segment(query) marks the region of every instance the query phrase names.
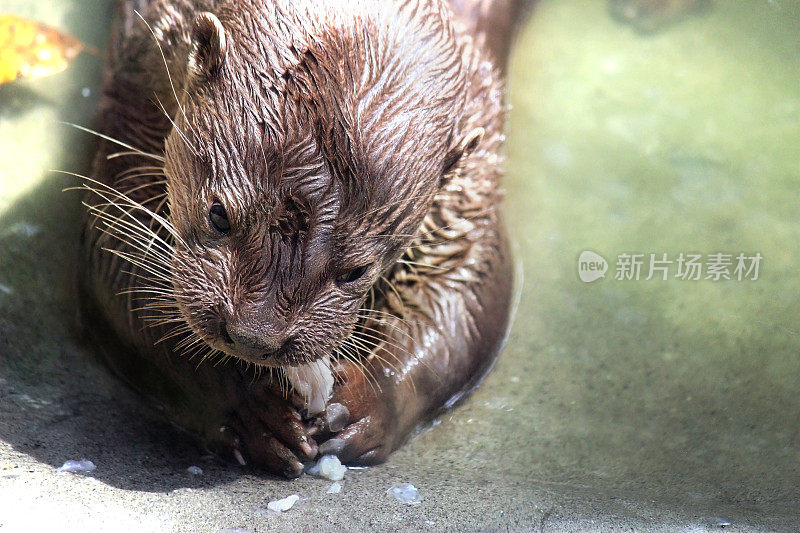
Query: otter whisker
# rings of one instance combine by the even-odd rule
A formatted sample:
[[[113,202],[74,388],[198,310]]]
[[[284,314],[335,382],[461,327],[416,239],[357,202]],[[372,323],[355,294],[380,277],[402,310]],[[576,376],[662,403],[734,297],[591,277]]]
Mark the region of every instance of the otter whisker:
[[[408,325],[404,327],[389,320],[385,319],[373,321],[381,327],[379,328],[365,323],[361,325],[360,330],[371,332],[384,338],[393,338],[395,342],[401,343],[404,339],[409,342],[413,343],[417,340],[408,330]],[[401,338],[397,338],[392,334],[397,334],[401,335]],[[398,348],[403,348],[402,344]]]
[[[152,234],[143,235],[129,231],[125,226],[125,222],[119,219],[113,219],[113,222],[108,222],[100,215],[99,217],[106,226],[100,228],[101,231],[127,245],[131,248],[141,253],[141,258],[146,259],[149,257],[155,260],[162,266],[167,267],[168,271],[171,265],[172,255],[168,255],[171,250],[164,250]]]
[[[147,259],[116,249],[102,248],[102,250],[109,252],[139,268],[154,277],[149,277],[141,275],[137,272],[125,272],[131,275],[138,277],[145,281],[152,282],[165,288],[169,287],[170,278],[162,272],[154,269],[152,265],[146,263]]]
[[[382,335],[373,335],[362,331],[355,332],[350,338],[356,345],[368,350],[367,358],[378,356],[377,351],[381,349],[388,353],[390,353],[386,346],[396,349],[408,355],[414,356],[408,349],[396,343],[390,341]],[[383,358],[379,358],[396,371],[399,370],[391,362]],[[398,355],[391,354],[395,361],[399,361]]]
[[[172,257],[167,250],[163,250],[157,242],[152,236],[144,236],[137,234],[131,232],[117,224],[116,226],[107,226],[99,228],[101,232],[125,244],[132,249],[132,252],[123,252],[129,254],[142,260],[152,259],[157,265],[169,272],[172,262]]]
[[[126,190],[125,194],[128,196],[132,194],[141,190],[145,190],[148,188],[166,184],[166,180],[160,180],[158,181],[154,181],[148,182],[138,185]],[[146,176],[155,176],[155,174],[148,174],[140,174],[134,175],[127,177],[130,179]],[[157,196],[161,197],[166,194],[165,190]],[[148,201],[152,199],[152,195],[146,200]]]
[[[389,331],[402,334],[407,341],[413,342],[415,339],[409,332],[399,326],[387,321],[375,321],[383,327],[394,328]],[[384,331],[368,325],[365,323],[360,325],[360,328],[356,332],[363,330],[373,332],[379,335],[378,340],[382,340],[386,337],[385,341],[389,342],[389,332]],[[401,339],[395,339],[396,342],[401,342]],[[397,348],[402,348],[402,345],[398,345]]]
[[[134,268],[130,269],[124,268],[120,271],[134,278],[149,284],[155,287],[167,290],[171,289],[170,279],[162,273],[153,271],[142,265],[142,260],[135,256],[127,255],[123,252],[119,250],[107,250],[103,248],[104,251],[108,251],[114,255],[127,262]]]
[[[130,167],[117,173],[112,181],[117,184],[123,183],[132,177],[138,175],[137,173],[146,171],[147,173],[141,175],[156,177],[161,177],[165,176],[163,168],[164,167],[152,165],[141,165]]]
[[[172,300],[174,296],[174,292],[171,287],[147,285],[133,286],[131,285],[117,294],[131,294],[131,293],[143,295],[150,294],[154,295],[142,298],[153,299],[157,296],[168,298]]]
[[[142,315],[143,319],[148,321],[148,324],[150,327],[157,328],[170,325],[185,325],[185,321],[182,317],[178,316],[165,318],[161,319],[153,315]]]
[[[183,117],[186,124],[191,128],[191,124],[188,120],[183,107],[177,95],[177,93],[166,56],[160,42],[151,26],[143,16],[136,10],[134,10],[135,14],[139,17],[149,30],[152,36],[162,58],[166,73],[175,102]]]
[[[128,204],[132,209],[142,213],[151,217],[155,220],[179,243],[187,249],[191,249],[178,233],[170,222],[160,215],[148,209],[140,203],[126,196],[115,189],[91,178],[70,172],[60,171],[60,172],[83,179],[100,186],[100,189],[84,184],[83,187],[77,187],[76,189],[86,190],[98,195],[108,202],[113,203],[111,199],[102,192],[106,192]],[[171,245],[162,239],[165,245],[170,246]],[[130,217],[134,220],[141,224],[135,217]]]
[[[396,262],[400,264],[407,265],[413,269],[414,267],[418,267],[422,268],[435,270],[446,271],[450,270],[450,269],[436,265],[420,262],[405,260],[401,258]],[[414,269],[415,273],[417,271]]]
[[[170,264],[170,257],[163,254],[161,250],[151,244],[152,241],[146,241],[142,236],[125,231],[118,227],[99,227],[99,229],[102,233],[120,242],[126,244],[133,252],[128,252],[131,256],[138,257],[143,260],[152,259],[161,267],[168,271]]]
[[[191,334],[187,335],[173,346],[173,349],[180,351],[184,355],[188,355],[191,350],[202,347],[207,346],[203,339],[192,330]],[[189,356],[191,357],[197,354],[196,353]]]
[[[104,219],[102,215],[98,217],[106,225],[99,228],[102,233],[127,245],[134,252],[125,252],[134,257],[138,257],[141,260],[151,259],[168,273],[170,270],[173,260],[173,256],[170,249],[164,249],[162,245],[157,242],[157,237],[151,234],[143,235],[131,231],[124,227],[124,223],[117,219],[110,223]]]
[[[176,349],[185,351],[201,343],[205,345],[203,339],[196,335],[192,335],[185,338],[179,342],[173,347]]]
[[[175,327],[185,325],[185,321],[180,319],[179,317],[168,318],[160,320],[154,315],[142,314],[141,317],[146,324],[146,326],[152,329],[162,329],[168,327]],[[183,333],[190,334],[193,333],[188,329]],[[164,336],[163,332],[160,336]]]
[[[137,307],[131,307],[132,312],[140,313],[144,316],[145,313],[150,313],[145,316],[152,321],[158,320],[171,322],[181,318],[179,314],[174,300],[169,297],[163,296],[155,297],[138,297],[137,300],[143,302]],[[138,290],[132,293],[135,295],[141,294]]]
[[[118,296],[129,295],[133,295],[137,296],[139,300],[145,300],[147,305],[164,304],[170,303],[169,300],[173,295],[172,293],[168,292],[166,288],[148,287],[139,286],[122,290],[116,293]]]
[[[134,172],[127,172],[118,174],[113,181],[117,186],[121,187],[134,180],[141,178],[149,178],[143,182],[146,186],[150,186],[158,188],[164,188],[167,182],[163,171],[155,172],[157,171],[148,170],[145,165]],[[159,179],[152,179],[154,178],[161,178]]]
[[[110,154],[106,156],[106,159],[109,160],[115,159],[120,157],[133,156],[141,156],[148,157],[155,160],[163,163],[165,160],[164,156],[157,154],[153,154],[133,149],[135,150],[129,151],[125,151],[115,152]]]
[[[431,363],[425,359],[418,356],[410,351],[401,346],[396,347],[402,352],[418,361],[423,367],[431,371],[431,374],[435,376],[440,382],[442,381],[435,367],[433,367]],[[367,330],[372,332],[378,335],[384,335],[384,332],[371,328],[366,328]],[[392,354],[397,362],[400,362],[399,356]]]
[[[354,346],[359,346],[368,353],[367,358],[368,361],[373,359],[386,366],[391,371],[399,375],[403,375],[404,374],[395,364],[388,360],[388,358],[381,356],[379,352],[381,349],[385,353],[392,356],[396,362],[399,362],[399,358],[385,347],[382,342],[366,341],[355,334],[350,337],[350,340]],[[409,380],[413,391],[417,390],[412,380]]]
[[[362,373],[374,394],[378,394],[380,391],[380,386],[376,377],[372,371],[368,368],[357,354],[350,350],[358,351],[356,347],[347,345],[345,341],[337,350],[336,354],[341,355],[344,359],[353,363],[356,368]]]
[[[156,94],[155,98],[158,104],[164,115],[173,126],[173,130],[177,132],[186,145],[191,151],[195,156],[198,156],[198,152],[194,145],[192,144],[183,132],[174,121]]]
[[[153,343],[156,345],[165,342],[179,336],[184,335],[191,334],[191,331],[189,327],[184,325],[181,325],[170,330]]]
[[[200,366],[208,361],[215,367],[222,363],[224,363],[228,360],[228,356],[222,352],[216,351],[204,343],[194,347],[192,353],[185,352],[178,355],[182,357],[185,357],[189,360],[198,358],[196,369],[197,371],[200,367]]]
[[[128,149],[131,152],[125,152],[124,155],[137,155],[154,159],[163,162],[164,158],[156,154],[147,153],[119,140],[86,127],[68,122],[61,122],[61,123],[78,129],[85,132],[96,136],[113,143]]]
[[[401,310],[405,311],[405,301],[402,297],[397,289],[394,285],[389,279],[382,275],[379,278],[393,293],[397,298],[401,306]]]
[[[373,307],[362,308],[363,307],[359,309],[359,312],[368,313],[379,316],[383,318],[395,319],[405,324],[411,324],[404,317],[393,312]],[[375,318],[369,315],[365,315],[365,318]]]

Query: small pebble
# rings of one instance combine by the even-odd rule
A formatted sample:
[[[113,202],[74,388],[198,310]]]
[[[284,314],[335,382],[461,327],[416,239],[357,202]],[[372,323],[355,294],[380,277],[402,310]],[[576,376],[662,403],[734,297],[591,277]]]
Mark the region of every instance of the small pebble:
[[[282,512],[291,509],[300,498],[298,494],[294,494],[282,499],[269,502],[267,506],[268,509],[275,512]]]
[[[56,470],[60,472],[83,473],[89,473],[95,470],[97,468],[93,462],[84,459],[79,461],[73,460],[67,460],[64,464]]]
[[[337,482],[333,482],[326,492],[326,493],[331,494],[337,494],[341,492],[341,487],[342,489],[341,483]]]
[[[391,494],[398,500],[409,505],[417,504],[421,502],[421,498],[418,489],[409,483],[402,483],[402,484],[394,486],[388,489],[387,493]]]
[[[724,528],[733,525],[731,521],[725,518],[719,517],[718,517],[714,519],[713,518],[712,523],[715,527]]]
[[[341,464],[340,460],[335,455],[325,455],[315,464],[308,468],[307,472],[312,475],[324,478],[333,481],[338,481],[342,480],[347,470],[347,467]]]
[[[81,89],[81,94],[84,98],[88,98],[91,94],[91,90],[87,87],[85,87]]]
[[[194,466],[190,466],[185,470],[190,474],[196,476],[203,475],[203,471],[200,467],[192,465]]]

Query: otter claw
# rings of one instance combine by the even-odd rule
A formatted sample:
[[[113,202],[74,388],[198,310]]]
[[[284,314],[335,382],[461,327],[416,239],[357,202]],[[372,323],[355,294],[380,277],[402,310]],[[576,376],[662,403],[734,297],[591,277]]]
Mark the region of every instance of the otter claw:
[[[246,462],[240,451],[238,449],[234,449],[232,453],[234,457],[241,467],[242,466],[246,466]]]
[[[346,406],[340,403],[331,403],[328,406],[322,419],[326,424],[329,431],[336,433],[344,429],[350,417],[350,413]]]
[[[320,445],[318,451],[320,455],[338,455],[343,450],[346,443],[343,439],[336,438],[332,438]]]
[[[303,442],[299,445],[301,450],[305,455],[305,456],[309,458],[313,458],[315,456],[314,449],[308,442]]]
[[[331,403],[321,415],[315,419],[313,424],[309,430],[309,436],[320,434],[333,433],[337,433],[343,430],[346,426],[350,417],[350,413],[347,407],[340,403]]]

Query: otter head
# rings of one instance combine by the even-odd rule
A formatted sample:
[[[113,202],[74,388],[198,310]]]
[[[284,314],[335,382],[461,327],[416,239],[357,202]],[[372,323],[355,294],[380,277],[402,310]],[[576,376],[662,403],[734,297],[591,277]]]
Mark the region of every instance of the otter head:
[[[482,141],[484,130],[469,112],[480,91],[475,68],[486,69],[469,42],[455,32],[446,8],[436,3],[350,3],[283,1],[264,6],[249,2],[230,2],[215,15],[203,12],[194,22],[186,72],[185,96],[166,145],[166,166],[170,218],[176,230],[173,286],[179,310],[194,333],[211,348],[263,366],[294,366],[323,358],[334,352],[355,327],[370,288],[393,266],[412,241],[441,188]]]

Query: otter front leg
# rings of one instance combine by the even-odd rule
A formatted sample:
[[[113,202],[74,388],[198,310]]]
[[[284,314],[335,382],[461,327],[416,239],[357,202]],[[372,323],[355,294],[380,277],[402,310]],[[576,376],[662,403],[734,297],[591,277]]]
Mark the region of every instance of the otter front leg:
[[[442,410],[451,406],[483,377],[496,357],[507,330],[512,296],[512,269],[506,241],[498,220],[473,244],[461,268],[424,277],[412,284],[395,284],[396,295],[404,301],[405,311],[403,318],[389,317],[378,321],[362,334],[362,339],[380,337],[381,341],[363,365],[343,360],[337,370],[337,385],[327,413],[318,418],[316,433],[320,454],[336,454],[344,463],[370,465],[383,462],[393,450],[397,449],[418,426],[427,422]],[[342,412],[348,415],[345,427],[340,430]]]
[[[302,461],[309,461],[315,457],[317,450],[316,444],[307,438],[305,425],[300,414],[282,395],[275,385],[265,380],[247,379],[236,383],[225,391],[221,403],[229,408],[203,420],[204,439],[208,448],[225,458],[243,465],[253,466],[287,478],[298,477],[303,471]]]
[[[317,452],[316,443],[307,436],[308,428],[297,409],[285,398],[280,386],[265,375],[258,376],[255,371],[233,361],[214,364],[210,361],[200,362],[174,353],[143,349],[122,361],[111,361],[116,371],[149,399],[154,400],[171,421],[189,433],[198,437],[206,449],[229,461],[289,478],[298,477],[303,471],[303,462],[313,459]]]

